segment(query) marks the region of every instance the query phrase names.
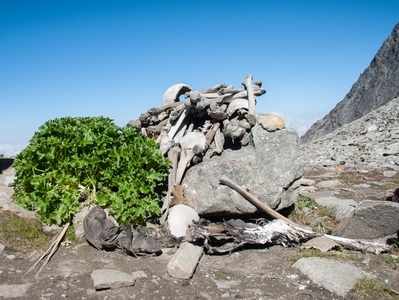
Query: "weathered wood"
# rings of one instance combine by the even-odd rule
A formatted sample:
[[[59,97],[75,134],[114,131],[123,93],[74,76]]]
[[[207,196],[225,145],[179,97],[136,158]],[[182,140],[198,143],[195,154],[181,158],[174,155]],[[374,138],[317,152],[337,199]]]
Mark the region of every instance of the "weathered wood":
[[[180,158],[178,165],[176,177],[176,182],[177,184],[181,184],[184,174],[190,163],[195,154],[192,149],[182,149],[181,155]]]
[[[173,187],[176,185],[176,177],[178,164],[180,153],[180,146],[176,145],[175,145],[169,150],[168,155],[168,159],[170,160],[171,164],[171,169],[168,178],[168,191],[162,206],[161,211],[163,214],[160,220],[161,224],[164,224],[167,218],[170,205],[171,201],[171,196]]]
[[[225,139],[223,134],[220,129],[219,127],[218,130],[216,132],[214,140],[215,144],[215,153],[217,153],[219,155],[223,152],[224,148]]]
[[[200,132],[189,132],[181,139],[180,143],[182,148],[180,158],[177,169],[176,184],[181,184],[184,174],[190,163],[195,154],[198,154],[206,149],[206,137]]]
[[[214,123],[210,130],[208,132],[206,136],[206,142],[208,148],[211,145],[216,133],[219,129],[220,127],[220,123]]]
[[[186,118],[187,114],[186,110],[184,110],[181,114],[178,120],[171,128],[168,134],[169,138],[172,140],[173,140],[176,134],[181,128]]]
[[[268,237],[276,232],[277,232],[281,238],[281,233],[289,240],[291,240],[292,236],[296,236],[308,239],[309,238],[319,236],[324,236],[336,242],[346,248],[378,254],[384,252],[389,251],[391,247],[381,240],[369,240],[351,239],[329,235],[316,233],[309,229],[288,219],[271,208],[266,204],[262,202],[255,196],[249,192],[227,178],[220,178],[220,183],[229,187],[241,194],[248,201],[259,209],[281,222],[279,222],[277,227],[268,228],[266,231],[266,236]],[[256,234],[257,237],[262,236],[258,231]],[[280,230],[281,227],[283,231]],[[271,224],[269,223],[265,225]]]
[[[222,177],[219,181],[220,183],[229,187],[234,190],[240,194],[247,200],[256,207],[274,218],[282,220],[293,226],[298,226],[298,225],[279,213],[274,210],[267,205],[267,204],[260,201],[257,197],[253,195],[243,188],[229,179],[225,177]]]
[[[256,115],[256,102],[253,90],[252,75],[248,75],[244,80],[244,84],[248,94],[249,107],[248,105],[249,114],[254,115]]]

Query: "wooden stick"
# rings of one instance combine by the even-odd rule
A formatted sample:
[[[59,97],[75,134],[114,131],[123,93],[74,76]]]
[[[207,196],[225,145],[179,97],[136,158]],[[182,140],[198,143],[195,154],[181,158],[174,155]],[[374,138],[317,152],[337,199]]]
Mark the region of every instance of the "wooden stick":
[[[249,114],[255,115],[256,113],[256,102],[253,90],[252,82],[253,80],[251,75],[248,75],[244,80],[244,84],[248,93],[249,106],[248,108]]]
[[[332,240],[336,242],[342,246],[346,248],[370,252],[376,254],[388,251],[391,247],[385,243],[381,242],[381,240],[366,240],[352,239],[317,233],[305,228],[299,224],[292,221],[275,211],[266,204],[262,202],[253,195],[232,181],[225,177],[224,177],[219,180],[221,184],[225,185],[231,188],[239,193],[247,200],[252,204],[269,215],[277,219],[281,220],[290,225],[296,230],[308,235],[323,236]]]
[[[178,132],[182,125],[186,117],[187,113],[187,112],[185,109],[181,114],[177,122],[171,128],[168,134],[169,138],[172,140],[173,140],[177,132]]]
[[[58,235],[52,248],[50,253],[47,255],[46,259],[42,265],[39,269],[35,276],[35,277],[39,277],[38,276],[42,270],[48,263],[53,255],[54,255],[58,248],[70,225],[69,221],[64,227],[60,234]]]
[[[51,250],[54,246],[55,243],[57,239],[58,234],[57,236],[53,237],[53,238],[50,243],[50,245],[47,249],[36,261],[25,273],[26,274],[27,274],[33,270],[41,261],[42,260],[49,254]]]
[[[220,123],[215,123],[207,133],[206,136],[206,143],[208,147],[211,145],[216,133],[220,127]]]
[[[266,204],[262,202],[253,195],[247,191],[245,190],[240,186],[229,179],[225,177],[223,177],[219,180],[220,184],[225,185],[231,188],[243,196],[248,201],[259,209],[276,219],[279,219],[284,221],[294,226],[298,226],[298,225],[282,215],[271,208]]]

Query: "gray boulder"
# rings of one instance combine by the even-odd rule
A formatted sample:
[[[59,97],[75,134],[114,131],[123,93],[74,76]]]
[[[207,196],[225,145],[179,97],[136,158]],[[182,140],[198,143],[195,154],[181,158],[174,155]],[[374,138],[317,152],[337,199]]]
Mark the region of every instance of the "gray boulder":
[[[294,184],[296,180],[303,176],[303,166],[298,148],[298,137],[296,133],[285,129],[274,132],[269,132],[263,129],[259,124],[252,129],[253,139],[253,144],[236,150],[226,149],[221,155],[206,159],[201,163],[190,168],[187,172],[183,181],[185,185],[187,196],[192,200],[194,207],[200,215],[222,214],[243,214],[256,212],[256,208],[245,200],[237,193],[229,188],[219,184],[219,178],[225,176],[256,193],[260,199],[275,209],[281,209],[292,205],[296,200],[298,185]]]
[[[358,239],[370,239],[379,238],[393,234],[399,231],[399,203],[397,203],[386,201],[378,201],[364,200],[357,206],[352,215],[340,224],[340,229],[338,229],[338,234],[344,237]]]

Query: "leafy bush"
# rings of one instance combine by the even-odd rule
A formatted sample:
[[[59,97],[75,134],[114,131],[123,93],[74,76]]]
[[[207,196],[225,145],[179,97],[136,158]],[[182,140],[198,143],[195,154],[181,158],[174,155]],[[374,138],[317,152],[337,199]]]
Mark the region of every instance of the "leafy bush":
[[[17,157],[14,164],[16,170],[15,193],[16,201],[23,206],[38,213],[44,222],[61,224],[69,221],[78,210],[84,194],[82,190],[96,192],[95,200],[99,205],[110,208],[111,212],[120,223],[143,223],[146,219],[159,215],[159,189],[164,185],[168,170],[168,161],[163,157],[154,141],[143,136],[134,128],[129,127],[121,128],[117,127],[110,118],[98,117],[82,117],[76,118],[66,117],[51,120],[42,125],[34,135],[29,144]]]

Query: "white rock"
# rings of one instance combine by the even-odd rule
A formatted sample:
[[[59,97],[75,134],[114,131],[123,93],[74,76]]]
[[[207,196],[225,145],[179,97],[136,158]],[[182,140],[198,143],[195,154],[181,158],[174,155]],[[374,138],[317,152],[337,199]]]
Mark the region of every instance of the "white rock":
[[[3,251],[4,253],[5,247],[1,242],[0,244],[0,255],[2,255]]]
[[[326,252],[338,247],[340,246],[335,242],[332,240],[325,237],[317,237],[310,240],[303,244],[301,248],[307,249],[312,248],[319,250],[322,252]]]
[[[293,266],[301,271],[305,275],[311,279],[314,283],[322,287],[339,296],[345,297],[347,294],[355,285],[360,280],[368,275],[352,264],[340,262],[336,260],[323,258],[311,257],[309,258],[300,258]]]
[[[183,242],[180,246],[178,250],[169,262],[167,266],[167,271],[169,275],[175,278],[182,279],[187,279],[191,278],[201,257],[203,253],[203,248],[199,246],[194,245],[188,242]]]
[[[183,204],[179,204],[174,206],[169,210],[168,223],[168,227],[171,234],[176,238],[181,238],[185,236],[187,229],[189,225],[193,224],[193,221],[199,221],[199,215],[194,209],[189,206]]]
[[[98,269],[91,272],[91,277],[93,281],[94,288],[97,290],[112,289],[130,286],[134,286],[136,278],[133,275],[116,270],[108,269]]]

